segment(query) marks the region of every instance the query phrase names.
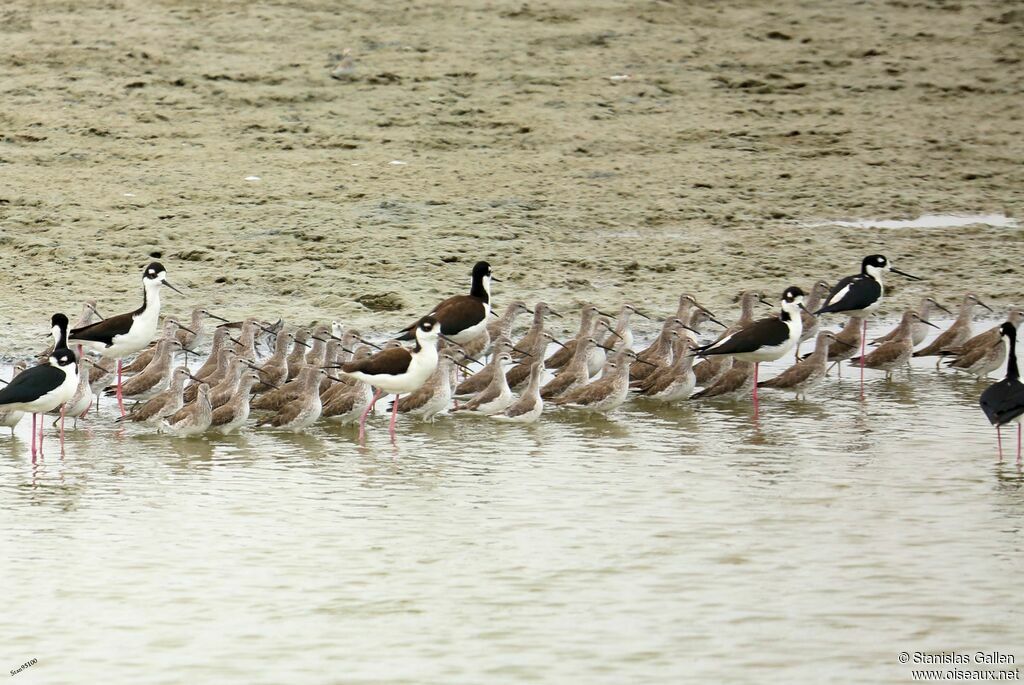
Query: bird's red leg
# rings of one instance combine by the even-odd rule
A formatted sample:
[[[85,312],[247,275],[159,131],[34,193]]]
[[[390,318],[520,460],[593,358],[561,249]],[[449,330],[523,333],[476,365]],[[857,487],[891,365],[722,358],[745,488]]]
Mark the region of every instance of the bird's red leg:
[[[375,389],[370,403],[361,415],[359,427],[359,441],[361,445],[365,440],[365,425],[367,417],[375,405],[381,394],[381,391]]]
[[[34,459],[37,453],[36,440],[36,430],[37,416],[34,412],[32,415],[32,430],[31,451],[31,455]]]
[[[64,432],[65,418],[66,404],[61,404],[60,425],[60,449],[61,455],[64,455]]]
[[[1001,427],[997,425],[997,442],[999,461],[1002,462],[1002,456],[1001,433]]]
[[[396,423],[398,407],[399,396],[396,394],[392,409],[392,414],[389,427],[389,430],[393,444],[396,444]]]
[[[120,412],[122,417],[126,415],[126,413],[123,405],[122,386],[122,360],[119,358],[117,362],[117,399]]]

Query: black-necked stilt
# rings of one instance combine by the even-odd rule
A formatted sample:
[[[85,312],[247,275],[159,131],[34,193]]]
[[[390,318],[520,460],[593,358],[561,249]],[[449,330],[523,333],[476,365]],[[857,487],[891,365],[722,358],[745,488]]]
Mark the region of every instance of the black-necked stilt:
[[[438,363],[437,341],[441,334],[442,324],[430,315],[419,321],[415,328],[416,345],[411,349],[401,348],[386,349],[361,361],[354,361],[341,365],[341,374],[370,383],[375,390],[372,400],[360,419],[360,442],[364,440],[366,416],[383,393],[392,393],[398,395],[414,392],[432,375]],[[396,439],[395,426],[397,415],[397,405],[393,405],[389,429],[393,443]]]
[[[719,342],[729,336],[747,327],[755,322],[754,309],[758,303],[771,307],[772,303],[768,301],[764,293],[756,290],[748,290],[740,293],[739,300],[741,312],[736,322],[729,326],[725,330],[714,342]],[[711,387],[730,369],[733,361],[732,357],[727,355],[704,359],[694,365],[697,386]]]
[[[67,339],[69,328],[69,319],[64,313],[55,313],[51,318],[51,331],[52,341],[44,353],[38,355],[37,360],[39,364],[44,365],[49,364],[49,358],[55,350],[68,348]]]
[[[943,355],[947,357],[946,365],[953,369],[966,372],[981,378],[1000,368],[1006,359],[1006,348],[1001,339],[1001,327],[997,326],[971,338],[961,346],[944,350]],[[1024,318],[1024,310],[1016,309],[1011,309],[1008,315],[1007,321],[1019,330]]]
[[[490,301],[491,297],[490,290],[491,283],[500,281],[493,277],[490,265],[484,261],[480,261],[473,267],[471,289],[469,295],[453,296],[443,301],[436,306],[424,317],[403,329],[397,339],[407,341],[415,339],[421,323],[429,318],[440,324],[440,334],[460,345],[468,343],[485,332],[488,322],[488,317],[491,311]]]
[[[78,384],[79,370],[76,355],[66,347],[57,349],[49,356],[47,364],[31,367],[16,376],[0,390],[0,408],[21,411],[33,414],[32,456],[36,457],[36,421],[39,420],[39,454],[42,454],[43,419],[35,415],[47,413],[68,402],[75,394]],[[62,420],[60,433],[62,449],[64,437],[64,428]]]
[[[891,380],[893,371],[901,366],[908,364],[913,353],[912,328],[915,324],[919,323],[939,328],[921,317],[914,310],[906,310],[903,315],[894,338],[880,345],[875,349],[863,357],[851,359],[849,364],[885,371],[887,380]]]
[[[226,434],[233,432],[242,426],[247,420],[250,414],[250,394],[252,389],[260,380],[260,376],[256,370],[251,369],[244,373],[239,381],[234,395],[225,403],[218,407],[214,408],[211,421],[211,430],[219,433]]]
[[[974,306],[980,306],[989,311],[994,311],[973,293],[967,293],[962,302],[957,317],[951,326],[940,334],[930,343],[925,347],[913,353],[913,357],[940,356],[936,363],[936,369],[941,361],[941,353],[946,349],[963,345],[972,335],[972,323]]]
[[[541,379],[545,369],[542,359],[538,357],[530,365],[527,386],[518,399],[513,402],[503,413],[493,415],[492,418],[507,422],[520,423],[533,423],[542,415],[544,404],[540,391],[541,387]]]
[[[131,312],[111,317],[85,327],[72,330],[69,336],[70,342],[96,351],[104,358],[117,359],[118,387],[117,397],[121,416],[125,415],[122,396],[120,391],[122,383],[122,361],[125,356],[141,351],[152,341],[157,331],[160,313],[160,290],[164,284],[177,292],[181,292],[168,282],[165,268],[158,262],[152,262],[143,271],[143,303],[139,308]]]
[[[803,302],[805,294],[799,287],[792,286],[783,291],[779,315],[758,320],[718,341],[699,348],[697,354],[703,356],[730,355],[735,360],[754,362],[753,395],[756,404],[757,398],[758,367],[761,362],[777,360],[794,350],[802,332],[801,312],[804,308]]]
[[[200,434],[208,430],[211,424],[213,411],[209,398],[210,387],[205,382],[198,385],[196,399],[192,402],[185,405],[175,413],[162,420],[161,425],[163,431],[179,437],[186,437]]]
[[[942,305],[933,296],[924,296],[922,300],[917,312],[921,319],[928,320],[931,314],[933,308],[938,309],[948,314],[952,315],[951,311]],[[928,334],[929,330],[929,326],[919,322],[915,322],[911,328],[911,334],[913,345],[916,346],[923,343]],[[899,329],[898,323],[893,329],[884,335],[872,340],[871,344],[880,344],[895,339]]]
[[[894,268],[886,257],[879,254],[866,256],[862,261],[861,273],[843,278],[834,287],[822,306],[813,314],[840,313],[862,320],[861,343],[860,357],[864,359],[867,334],[867,318],[877,310],[881,303],[884,295],[883,275],[887,270],[914,280],[921,280],[920,278]],[[863,393],[863,366],[861,372],[861,387]]]
[[[820,383],[825,376],[828,364],[829,351],[832,345],[845,345],[838,342],[836,334],[830,331],[821,331],[817,334],[815,348],[810,354],[773,378],[758,383],[758,387],[789,390],[795,393],[798,399],[801,394],[806,398],[807,390]]]
[[[310,426],[320,418],[322,411],[322,404],[319,391],[320,381],[327,376],[327,370],[308,367],[300,373],[300,385],[297,395],[282,406],[275,414],[259,421],[256,426],[277,428],[294,432],[299,432]]]
[[[992,425],[996,426],[1000,460],[1002,458],[1001,435],[1001,426],[1014,422],[1018,424],[1017,462],[1021,461],[1021,420],[1024,415],[1024,383],[1021,383],[1016,352],[1017,327],[1007,321],[1000,328],[1001,339],[1007,350],[1007,371],[1004,379],[989,386],[980,396],[980,406]]]

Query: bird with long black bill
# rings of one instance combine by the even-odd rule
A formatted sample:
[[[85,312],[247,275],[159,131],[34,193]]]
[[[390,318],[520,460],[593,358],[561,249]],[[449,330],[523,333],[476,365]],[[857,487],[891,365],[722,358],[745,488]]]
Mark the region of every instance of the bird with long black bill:
[[[1004,379],[989,386],[980,396],[980,406],[992,425],[997,428],[997,437],[1000,460],[1002,457],[1001,427],[1015,421],[1018,425],[1017,462],[1021,462],[1021,420],[1024,415],[1024,383],[1021,383],[1016,352],[1016,344],[1017,328],[1007,321],[1000,328],[1001,341],[1007,348],[1007,371]]]
[[[121,416],[125,415],[122,391],[122,361],[124,357],[142,350],[149,345],[155,336],[158,328],[161,302],[160,293],[164,285],[180,293],[167,279],[166,269],[158,262],[151,262],[142,273],[143,291],[143,301],[140,307],[130,312],[111,317],[90,325],[72,330],[69,335],[69,342],[97,352],[103,357],[117,360],[117,398]]]
[[[703,357],[719,355],[729,355],[738,361],[754,362],[753,387],[753,398],[756,406],[757,401],[758,367],[761,362],[778,360],[793,351],[802,333],[801,312],[804,308],[803,301],[806,293],[800,288],[792,285],[783,292],[779,312],[777,316],[757,320],[750,324],[714,343],[698,348],[696,354]]]
[[[501,282],[493,277],[490,265],[484,261],[480,261],[473,267],[470,294],[451,297],[442,301],[425,316],[403,329],[397,340],[410,341],[417,337],[420,324],[429,318],[440,324],[439,333],[459,345],[468,343],[484,333],[486,329],[491,308],[490,302],[491,298],[490,290],[491,282]]]
[[[384,394],[400,395],[413,392],[420,388],[433,373],[438,363],[437,341],[441,334],[441,323],[430,315],[420,320],[415,327],[416,344],[411,350],[403,347],[385,349],[362,360],[354,360],[341,365],[327,368],[338,368],[341,374],[370,384],[374,389],[374,395],[360,418],[359,441],[364,442],[366,418],[378,399]],[[392,407],[389,430],[393,442],[397,441],[395,428],[398,406],[396,401]]]
[[[38,419],[39,435],[38,453],[42,456],[44,419],[38,414],[44,414],[53,410],[71,400],[77,390],[79,369],[76,355],[70,349],[61,348],[56,350],[49,356],[47,364],[31,367],[20,373],[0,390],[0,409],[19,410],[33,415],[32,439],[31,453],[33,458],[37,455],[36,440],[36,425]],[[62,450],[64,442],[64,424],[62,415],[60,437]]]
[[[915,280],[923,280],[918,277],[894,268],[886,257],[879,254],[866,256],[862,261],[861,273],[845,277],[835,285],[822,306],[813,314],[842,313],[862,321],[860,360],[865,360],[865,343],[867,339],[867,319],[879,308],[884,296],[883,274],[888,271]],[[863,391],[864,366],[861,364],[861,386]]]

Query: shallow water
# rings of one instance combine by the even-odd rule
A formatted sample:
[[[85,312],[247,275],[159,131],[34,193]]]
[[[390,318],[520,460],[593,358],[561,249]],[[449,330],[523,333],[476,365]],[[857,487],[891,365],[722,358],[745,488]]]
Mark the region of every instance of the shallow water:
[[[511,426],[482,419],[442,418],[432,425],[401,421],[397,450],[388,443],[384,416],[372,422],[367,448],[356,447],[354,429],[326,428],[304,435],[248,431],[228,438],[182,440],[153,435],[135,426],[116,431],[112,403],[69,435],[64,458],[48,432],[48,455],[34,464],[28,454],[29,421],[23,421],[15,438],[0,437],[0,533],[5,610],[0,635],[5,670],[38,658],[18,682],[417,683],[910,682],[910,667],[897,662],[899,651],[998,650],[1024,658],[1019,576],[1024,534],[1024,477],[1012,459],[996,462],[995,437],[975,404],[984,385],[922,363],[890,384],[870,371],[862,403],[855,371],[823,385],[807,403],[764,390],[756,423],[747,401],[657,407],[633,402],[607,418],[552,412],[534,426]]]
[[[831,226],[849,228],[909,229],[914,228],[934,229],[951,228],[959,228],[967,226],[978,225],[1000,228],[1016,228],[1020,225],[1017,219],[996,213],[989,214],[924,214],[914,219],[869,219],[814,222],[803,224],[808,227],[820,227]]]

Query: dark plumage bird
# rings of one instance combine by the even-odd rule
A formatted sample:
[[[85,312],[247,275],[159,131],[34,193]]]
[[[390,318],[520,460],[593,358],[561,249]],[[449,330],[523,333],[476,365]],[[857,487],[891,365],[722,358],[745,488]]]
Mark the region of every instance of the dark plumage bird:
[[[493,277],[490,265],[484,261],[479,261],[473,268],[471,289],[469,295],[461,295],[448,298],[437,305],[425,316],[404,328],[397,339],[407,341],[415,339],[417,329],[426,319],[430,318],[440,323],[440,333],[459,345],[467,344],[485,332],[491,310],[490,303],[490,282],[500,280]]]
[[[1021,420],[1024,415],[1024,383],[1021,383],[1016,352],[1016,329],[1011,323],[1007,322],[1000,327],[1000,334],[1003,342],[1007,347],[1007,371],[1004,379],[989,386],[980,396],[980,406],[992,425],[996,426],[999,443],[1000,459],[1002,456],[1000,427],[1013,422],[1018,423],[1017,461],[1021,461]]]

